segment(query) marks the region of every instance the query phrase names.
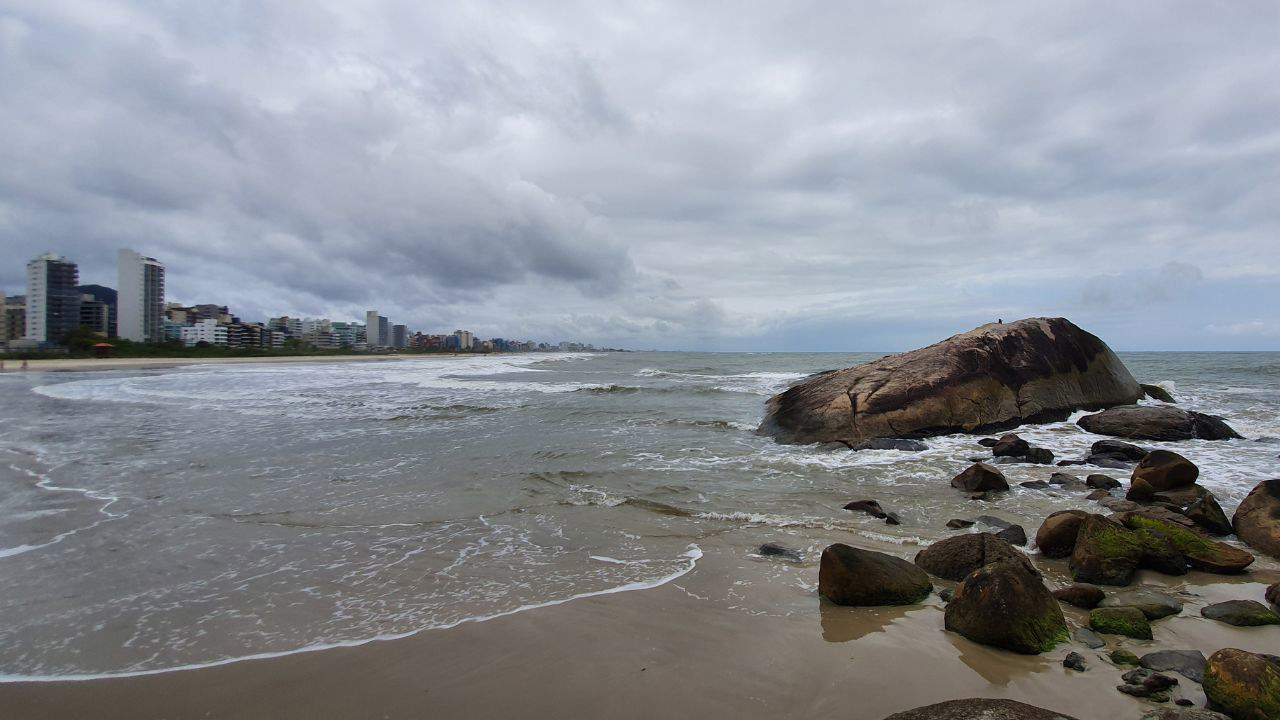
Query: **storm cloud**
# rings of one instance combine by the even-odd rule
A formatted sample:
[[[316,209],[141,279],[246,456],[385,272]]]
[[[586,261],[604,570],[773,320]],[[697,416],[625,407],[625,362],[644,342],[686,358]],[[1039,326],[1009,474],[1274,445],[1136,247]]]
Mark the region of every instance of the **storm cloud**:
[[[206,3],[8,0],[0,10],[0,288],[20,291],[25,260],[51,248],[77,260],[85,281],[113,284],[115,249],[129,246],[165,261],[171,299],[226,304],[252,320],[279,313],[354,319],[371,306],[417,329],[666,348],[895,350],[920,344],[998,317],[1065,314],[1123,349],[1280,349],[1280,6],[1274,3],[986,3],[978,7],[907,3],[593,3],[249,2]]]

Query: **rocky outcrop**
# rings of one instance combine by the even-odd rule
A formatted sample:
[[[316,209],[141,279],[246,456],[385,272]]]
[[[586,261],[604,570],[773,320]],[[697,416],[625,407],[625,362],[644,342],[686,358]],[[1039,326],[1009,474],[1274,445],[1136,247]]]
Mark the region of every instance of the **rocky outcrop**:
[[[958,633],[973,641],[1025,654],[1036,654],[1050,650],[1068,637],[1067,626],[1058,602],[1044,585],[1038,575],[1029,570],[1025,561],[1004,560],[983,566],[969,574],[956,589],[952,600],[947,604],[944,616],[944,628]]]
[[[1230,600],[1205,606],[1201,611],[1203,617],[1239,627],[1250,627],[1280,624],[1280,616],[1262,603],[1252,600]]]
[[[893,556],[837,543],[826,548],[821,555],[819,574],[819,594],[838,605],[862,606],[907,605],[917,603],[932,592],[932,585],[926,573],[911,563]]]
[[[1166,389],[1157,385],[1143,383],[1139,385],[1146,397],[1162,402],[1169,403],[1176,403],[1174,398]]]
[[[991,491],[1004,491],[1010,488],[1004,475],[999,469],[985,463],[976,463],[951,479],[952,487],[972,492]]]
[[[1280,664],[1264,656],[1238,649],[1226,648],[1213,653],[1208,659],[1203,684],[1203,688],[1213,708],[1224,712],[1235,720],[1273,720],[1280,717]]]
[[[1138,608],[1126,607],[1118,607],[1104,608],[1100,607],[1090,611],[1090,628],[1099,633],[1106,634],[1114,634],[1132,638],[1150,640],[1152,636],[1150,625],[1146,616]]]
[[[1111,594],[1101,603],[1101,607],[1132,607],[1138,609],[1150,620],[1156,620],[1179,614],[1183,607],[1182,603],[1172,596],[1153,588],[1145,587]]]
[[[1241,437],[1220,418],[1171,406],[1148,406],[1126,405],[1108,409],[1079,419],[1077,425],[1089,432],[1121,438],[1170,441],[1195,439],[1222,440]]]
[[[973,698],[952,700],[893,714],[884,720],[987,720],[1077,720],[1070,716],[1012,700],[1000,699]]]
[[[1027,441],[1016,434],[1010,433],[1000,437],[992,447],[992,455],[998,457],[1004,456],[1015,457],[1021,457],[1026,455],[1030,451],[1031,447]]]
[[[1003,560],[1012,560],[1024,564],[1030,573],[1039,574],[1023,554],[1006,541],[993,534],[984,532],[959,535],[936,542],[919,551],[914,560],[915,564],[934,576],[953,581],[961,581],[975,570],[988,564]]]
[[[1149,451],[1133,444],[1111,439],[1105,439],[1094,442],[1091,447],[1091,457],[1110,457],[1125,462],[1139,462]]]
[[[1280,560],[1280,479],[1271,479],[1258,484],[1239,505],[1234,515],[1232,524],[1239,539],[1254,548]]]
[[[1143,655],[1138,662],[1143,667],[1157,671],[1174,671],[1198,683],[1203,682],[1206,660],[1205,656],[1198,650],[1162,650]]]
[[[1199,474],[1198,467],[1193,463],[1178,453],[1166,450],[1154,450],[1144,456],[1132,472],[1131,481],[1144,481],[1156,492],[1160,492],[1189,487],[1194,484]]]
[[[1144,556],[1144,548],[1142,540],[1117,522],[1099,515],[1089,515],[1081,521],[1070,562],[1073,579],[1086,583],[1123,586],[1129,584]]]
[[[1183,510],[1183,514],[1201,528],[1210,534],[1222,536],[1234,533],[1232,524],[1216,499],[1211,493],[1207,493],[1203,496],[1189,505]]]
[[[1171,553],[1188,566],[1202,571],[1221,574],[1236,574],[1242,572],[1254,562],[1254,557],[1248,552],[1208,537],[1196,530],[1157,516],[1153,512],[1144,510],[1121,513],[1117,518],[1124,526],[1139,535],[1145,548],[1144,566],[1168,573],[1173,571],[1161,565],[1156,555]]]
[[[1036,534],[1036,544],[1041,554],[1051,558],[1062,558],[1070,556],[1075,548],[1077,535],[1083,521],[1089,514],[1080,510],[1065,510],[1053,513],[1046,518]]]
[[[1086,478],[1086,486],[1095,489],[1109,490],[1119,488],[1122,484],[1117,480],[1107,475],[1101,474],[1089,474]]]
[[[1119,359],[1101,340],[1062,318],[1033,318],[1006,324],[988,324],[922,349],[888,357],[866,364],[812,376],[770,399],[759,431],[784,443],[857,442],[876,437],[919,437],[1013,427],[1023,423],[1065,420],[1073,410],[1104,408],[1136,402],[1143,392]]]

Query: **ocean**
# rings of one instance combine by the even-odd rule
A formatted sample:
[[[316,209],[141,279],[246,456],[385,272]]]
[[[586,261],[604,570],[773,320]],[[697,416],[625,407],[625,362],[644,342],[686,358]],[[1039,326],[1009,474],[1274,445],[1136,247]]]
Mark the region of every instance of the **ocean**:
[[[456,626],[607,593],[642,592],[690,574],[710,546],[751,557],[760,541],[774,540],[804,553],[806,562],[723,588],[726,607],[752,592],[751,582],[777,583],[802,611],[816,600],[816,557],[828,541],[888,543],[908,558],[921,546],[958,532],[945,527],[947,520],[987,514],[1023,524],[1031,535],[1047,513],[1068,507],[1097,508],[1076,491],[1015,489],[996,502],[976,502],[948,486],[951,477],[986,452],[970,434],[931,438],[923,452],[865,451],[782,445],[754,434],[767,398],[808,374],[876,359],[881,353],[828,354],[586,353],[437,357],[386,362],[196,366],[164,370],[0,375],[0,635],[0,680],[78,678],[151,673],[361,643]],[[1278,475],[1280,447],[1280,353],[1120,353],[1135,378],[1167,387],[1182,406],[1223,416],[1246,439],[1144,444],[1170,447],[1194,460],[1228,513],[1258,481]],[[1083,457],[1095,437],[1073,425],[1068,422],[1026,427],[1020,433],[1064,459]],[[1127,480],[1125,471],[1012,464],[1003,468],[1012,483],[1046,479],[1053,471],[1100,472]],[[898,526],[841,509],[850,500],[873,498],[903,518]]]

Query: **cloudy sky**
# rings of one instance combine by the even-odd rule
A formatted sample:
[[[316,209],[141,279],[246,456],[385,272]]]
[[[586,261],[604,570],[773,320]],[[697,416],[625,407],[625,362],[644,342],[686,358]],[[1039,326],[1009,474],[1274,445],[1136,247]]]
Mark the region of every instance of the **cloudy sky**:
[[[355,319],[372,306],[415,329],[581,340],[639,348],[898,350],[926,343],[997,317],[1065,315],[1122,349],[1280,349],[1280,3],[1265,2],[1063,3],[958,3],[466,2],[376,1],[236,2],[0,0],[0,289],[20,291],[26,260],[50,248],[80,262],[83,281],[115,285],[115,249],[130,246],[167,263],[170,300],[227,304],[247,319],[283,314]]]

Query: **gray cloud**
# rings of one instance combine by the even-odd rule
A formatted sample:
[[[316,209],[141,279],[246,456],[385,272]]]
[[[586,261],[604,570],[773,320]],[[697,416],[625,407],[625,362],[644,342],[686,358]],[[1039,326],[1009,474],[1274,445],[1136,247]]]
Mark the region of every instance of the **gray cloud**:
[[[112,281],[114,249],[128,245],[165,259],[176,299],[226,302],[250,318],[280,313],[352,317],[372,306],[426,330],[466,325],[486,334],[537,334],[648,347],[794,347],[888,349],[931,340],[993,315],[1067,314],[1101,327],[1118,346],[1274,347],[1274,335],[1240,319],[1246,301],[1200,302],[1189,325],[1186,299],[1245,285],[1263,307],[1280,304],[1280,67],[1275,4],[1035,7],[1013,2],[974,8],[912,8],[897,3],[749,5],[732,14],[698,4],[492,3],[453,7],[402,1],[190,5],[117,0],[59,3],[17,1],[0,10],[0,245],[0,287],[19,288],[24,259],[50,248],[74,256],[87,280]]]

